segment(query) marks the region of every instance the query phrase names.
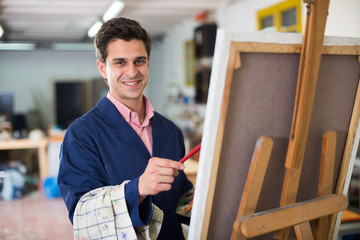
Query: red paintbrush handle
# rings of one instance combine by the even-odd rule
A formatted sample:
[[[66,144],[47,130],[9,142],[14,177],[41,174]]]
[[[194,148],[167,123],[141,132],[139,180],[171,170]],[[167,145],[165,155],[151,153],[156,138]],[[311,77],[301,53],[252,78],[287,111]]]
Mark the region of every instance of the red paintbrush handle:
[[[199,151],[201,147],[201,143],[198,145],[188,153],[185,157],[180,160],[180,163],[184,163],[185,161],[191,157],[197,152]]]

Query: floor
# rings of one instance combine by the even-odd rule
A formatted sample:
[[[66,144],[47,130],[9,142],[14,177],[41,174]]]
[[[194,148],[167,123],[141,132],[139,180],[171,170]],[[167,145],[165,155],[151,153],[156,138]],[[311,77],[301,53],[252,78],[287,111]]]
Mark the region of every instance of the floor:
[[[55,198],[49,199],[41,191],[35,191],[21,198],[10,201],[6,201],[0,200],[0,240],[57,240],[69,240],[73,239],[72,226],[67,216],[67,210],[63,201],[61,198]]]
[[[50,198],[45,197],[44,193],[40,191],[35,191],[21,198],[10,201],[6,201],[0,200],[0,240],[69,240],[73,239],[72,226],[67,216],[67,210],[62,199],[60,198]],[[354,238],[342,238],[345,239],[360,239],[354,235]]]

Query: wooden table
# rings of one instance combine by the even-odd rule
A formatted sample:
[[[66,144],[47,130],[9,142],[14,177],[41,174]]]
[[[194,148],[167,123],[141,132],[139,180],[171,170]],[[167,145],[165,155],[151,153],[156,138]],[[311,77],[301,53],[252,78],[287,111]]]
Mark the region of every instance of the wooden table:
[[[48,169],[47,152],[48,140],[47,138],[43,138],[38,140],[22,139],[0,140],[0,150],[7,150],[28,149],[38,149],[38,160],[39,164],[40,180],[44,179],[48,174]]]

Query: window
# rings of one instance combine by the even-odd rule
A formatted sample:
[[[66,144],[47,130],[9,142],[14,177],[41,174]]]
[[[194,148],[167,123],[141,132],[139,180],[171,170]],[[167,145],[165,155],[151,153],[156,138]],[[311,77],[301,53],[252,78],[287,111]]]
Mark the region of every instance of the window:
[[[301,24],[301,0],[287,0],[280,3],[267,8],[261,10],[257,12],[258,22],[258,30],[271,30],[281,32],[295,32],[302,33]]]

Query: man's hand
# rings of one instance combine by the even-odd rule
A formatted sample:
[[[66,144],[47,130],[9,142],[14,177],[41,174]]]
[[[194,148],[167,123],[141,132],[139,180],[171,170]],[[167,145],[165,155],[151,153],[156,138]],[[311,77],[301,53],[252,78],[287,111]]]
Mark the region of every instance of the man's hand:
[[[149,195],[155,195],[163,191],[168,191],[171,189],[171,185],[174,181],[174,177],[179,174],[178,170],[183,170],[184,166],[182,163],[168,159],[153,157],[149,161],[144,173],[140,176],[139,181],[138,187],[139,191],[139,204]]]

